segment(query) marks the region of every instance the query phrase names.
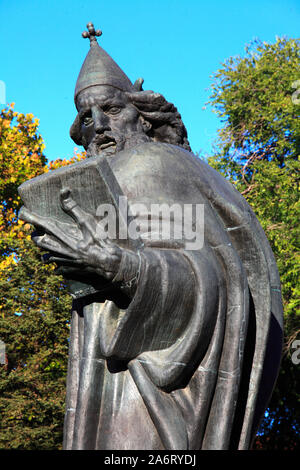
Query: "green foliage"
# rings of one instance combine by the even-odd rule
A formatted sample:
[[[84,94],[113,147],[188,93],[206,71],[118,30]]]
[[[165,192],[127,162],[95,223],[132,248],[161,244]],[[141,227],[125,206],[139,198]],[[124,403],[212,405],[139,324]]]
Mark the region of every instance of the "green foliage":
[[[286,158],[298,158],[300,141],[299,99],[295,87],[300,88],[300,84],[296,84],[300,77],[299,71],[300,63],[300,41],[283,39],[278,38],[275,44],[268,44],[257,40],[246,48],[245,58],[238,57],[230,58],[224,63],[222,68],[215,73],[210,102],[214,110],[225,124],[219,132],[219,146],[220,156],[231,158],[243,166],[243,176],[248,182],[252,174],[250,163],[256,159],[262,159],[273,160],[282,165]]]
[[[26,240],[21,248],[16,241],[14,248],[19,258],[18,263],[10,264],[6,271],[6,275],[0,281],[0,291],[4,306],[0,323],[0,337],[5,344],[7,361],[6,366],[0,368],[0,410],[1,418],[0,447],[11,449],[53,449],[61,447],[65,394],[65,381],[67,364],[70,305],[70,298],[66,293],[61,279],[55,276],[52,268],[41,263],[39,251],[33,246],[32,242]]]
[[[245,195],[248,201],[255,211],[266,233],[273,250],[276,255],[277,266],[281,275],[282,291],[284,306],[286,325],[290,325],[292,314],[299,315],[300,295],[299,276],[299,198],[298,194],[299,178],[299,171],[298,162],[292,160],[286,162],[285,166],[281,168],[273,161],[268,162],[262,161],[257,161],[254,166],[255,170],[255,176],[253,179],[252,188]]]
[[[209,163],[231,181],[244,196],[252,207],[265,231],[275,255],[281,280],[284,309],[284,322],[285,344],[279,378],[270,403],[268,414],[262,424],[256,447],[267,449],[289,449],[299,447],[300,419],[300,401],[296,385],[300,383],[300,366],[292,363],[291,356],[291,345],[300,333],[299,292],[299,203],[300,101],[295,94],[295,81],[300,90],[300,40],[277,39],[276,44],[268,44],[257,41],[247,47],[245,57],[230,58],[215,75],[210,103],[225,125],[219,132],[215,155],[209,158]]]
[[[0,187],[0,339],[5,343],[6,355],[6,364],[0,366],[0,448],[9,449],[61,449],[65,398],[69,327],[71,300],[65,289],[62,278],[55,275],[53,267],[42,263],[40,250],[35,247],[30,238],[30,226],[17,219],[17,212],[21,204],[17,189],[22,182],[37,175],[79,160],[85,156],[79,154],[68,160],[58,160],[47,165],[43,152],[44,146],[42,139],[38,132],[38,121],[31,114],[25,115],[15,112],[12,105],[0,112],[0,164],[1,170]]]

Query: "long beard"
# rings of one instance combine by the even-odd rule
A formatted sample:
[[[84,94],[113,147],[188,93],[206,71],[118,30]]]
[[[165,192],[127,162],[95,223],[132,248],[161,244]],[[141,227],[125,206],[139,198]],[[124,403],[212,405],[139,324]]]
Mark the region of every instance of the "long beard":
[[[106,132],[104,136],[96,135],[92,141],[91,141],[86,150],[87,153],[87,157],[98,156],[109,156],[119,152],[122,150],[132,148],[142,143],[149,142],[152,140],[144,133],[142,132],[137,132],[125,136],[123,135],[115,135],[113,136]]]

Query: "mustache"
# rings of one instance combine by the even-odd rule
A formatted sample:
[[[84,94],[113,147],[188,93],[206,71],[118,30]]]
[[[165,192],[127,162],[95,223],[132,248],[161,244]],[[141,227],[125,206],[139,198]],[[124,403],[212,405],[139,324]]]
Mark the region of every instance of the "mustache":
[[[108,131],[103,132],[105,133],[100,134],[96,134],[93,139],[92,138],[91,144],[97,145],[99,146],[104,145],[111,142],[116,143],[116,139],[113,134]]]
[[[114,153],[120,150],[124,145],[124,137],[120,135],[113,134],[108,131],[106,131],[101,134],[96,134],[90,142],[87,148],[87,154],[90,156],[97,154],[101,154],[102,152],[107,153]]]
[[[116,133],[112,134],[111,132],[105,131],[104,133],[95,135],[86,148],[87,156],[102,155],[109,155],[114,154],[126,148],[130,148],[143,143],[151,141],[151,138],[142,132],[133,132],[126,135]]]
[[[115,138],[110,134],[106,132],[102,134],[96,134],[90,142],[86,148],[87,154],[89,156],[97,155],[100,154],[105,151],[106,148],[110,148],[115,147],[116,143]]]

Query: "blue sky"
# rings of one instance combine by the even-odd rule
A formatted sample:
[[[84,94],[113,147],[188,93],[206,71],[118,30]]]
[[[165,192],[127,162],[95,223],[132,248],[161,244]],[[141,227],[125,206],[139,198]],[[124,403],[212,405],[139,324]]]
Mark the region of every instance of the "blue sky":
[[[81,66],[89,47],[89,41],[81,39],[81,33],[89,21],[102,30],[101,45],[123,69],[132,81],[139,77],[144,77],[144,88],[159,92],[176,105],[187,128],[192,150],[205,156],[210,153],[220,123],[209,107],[203,109],[208,98],[212,75],[227,57],[244,54],[244,46],[256,37],[268,42],[275,42],[276,36],[299,37],[300,13],[300,0],[294,0],[226,0],[215,0],[210,2],[198,0],[84,0],[12,0],[0,0],[0,52],[1,56],[0,79],[6,84],[6,102],[16,102],[15,109],[23,113],[32,113],[40,119],[40,132],[46,144],[45,154],[49,160],[72,157],[75,145],[69,137],[69,129],[76,114],[73,98],[75,83]]]

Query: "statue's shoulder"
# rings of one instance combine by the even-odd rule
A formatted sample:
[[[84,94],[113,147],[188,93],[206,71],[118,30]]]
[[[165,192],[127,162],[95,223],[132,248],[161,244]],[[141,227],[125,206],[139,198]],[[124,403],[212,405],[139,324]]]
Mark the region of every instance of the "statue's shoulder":
[[[151,142],[142,144],[114,155],[109,161],[112,169],[121,187],[129,193],[142,193],[161,194],[168,191],[179,200],[185,194],[188,201],[199,200],[204,197],[216,207],[234,207],[245,214],[251,212],[250,206],[234,186],[204,160],[190,152],[178,146],[162,143]]]
[[[189,161],[191,162],[197,158],[194,154],[178,146],[165,143],[155,142],[148,142],[137,145],[133,148],[124,150],[116,154],[109,158],[109,162],[113,170],[117,172],[124,171],[144,172],[153,174],[158,172],[163,173],[166,171],[169,172],[172,167],[174,171],[178,170],[182,167],[186,167]]]

